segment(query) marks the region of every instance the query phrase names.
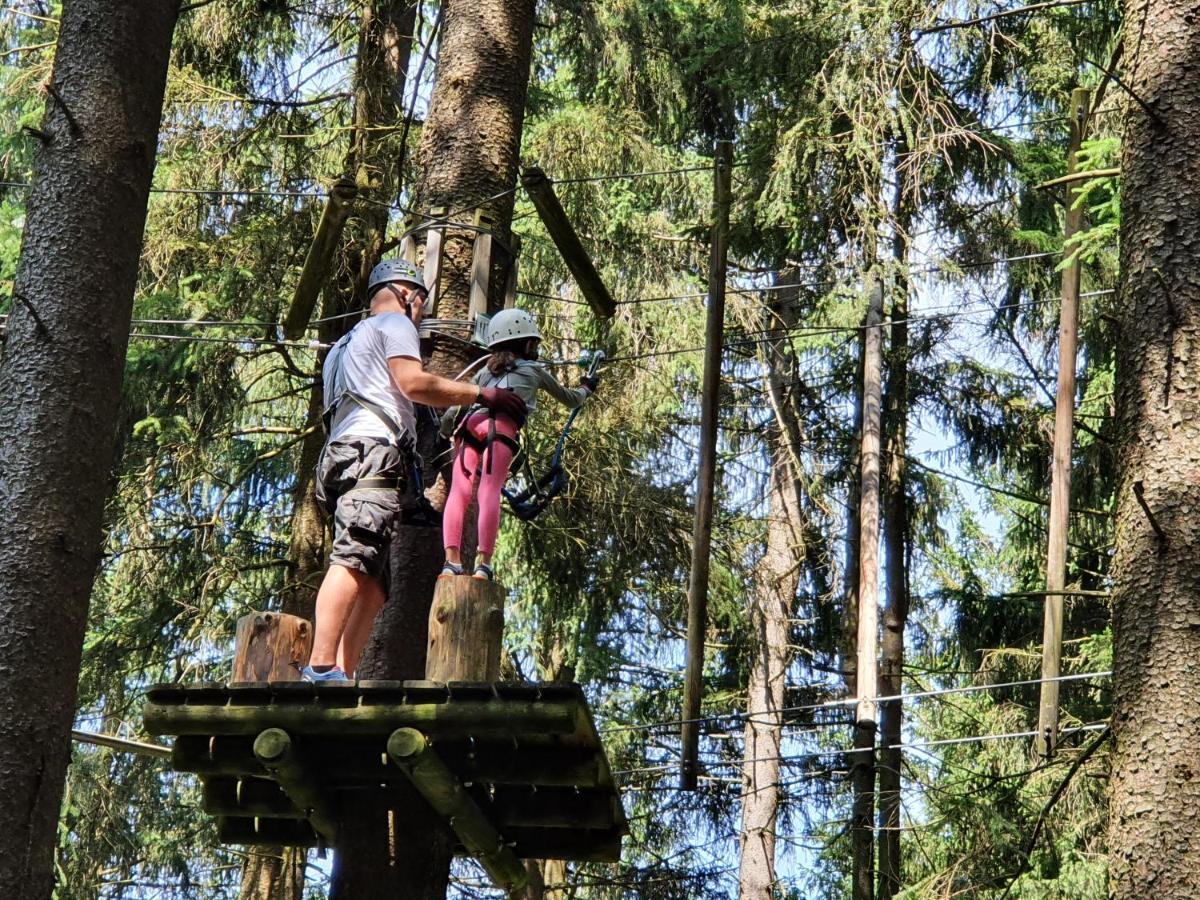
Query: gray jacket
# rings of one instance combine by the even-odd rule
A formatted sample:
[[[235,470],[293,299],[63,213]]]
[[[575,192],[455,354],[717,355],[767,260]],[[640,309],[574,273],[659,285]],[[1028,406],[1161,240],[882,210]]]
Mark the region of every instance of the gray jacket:
[[[536,409],[538,390],[544,390],[560,403],[570,409],[578,408],[591,394],[586,388],[571,389],[564,386],[540,363],[520,359],[514,369],[499,376],[493,375],[485,363],[474,377],[474,382],[482,387],[512,388],[525,402],[529,413]],[[450,436],[462,408],[455,406],[447,410],[442,417],[440,430],[443,436]]]

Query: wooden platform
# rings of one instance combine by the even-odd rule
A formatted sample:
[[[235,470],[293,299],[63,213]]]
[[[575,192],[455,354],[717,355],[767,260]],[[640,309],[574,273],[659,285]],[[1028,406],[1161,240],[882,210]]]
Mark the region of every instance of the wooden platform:
[[[474,833],[456,821],[462,852],[484,857],[472,836],[482,832],[490,842],[498,834],[503,856],[616,862],[627,826],[617,790],[587,702],[578,685],[361,681],[323,684],[289,682],[155,686],[148,691],[143,720],[149,734],[174,736],[173,768],[201,776],[204,810],[218,817],[220,838],[227,843],[311,846],[333,842],[341,810],[352,811],[362,791],[392,791],[402,782],[442,778],[440,788],[417,785],[433,804],[472,805],[483,814]]]

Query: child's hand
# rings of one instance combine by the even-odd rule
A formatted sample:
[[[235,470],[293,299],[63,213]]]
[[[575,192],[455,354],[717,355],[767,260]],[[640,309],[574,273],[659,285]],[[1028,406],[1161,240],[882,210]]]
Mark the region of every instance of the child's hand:
[[[597,376],[593,375],[585,375],[581,378],[580,385],[594,394],[598,388],[599,380]]]

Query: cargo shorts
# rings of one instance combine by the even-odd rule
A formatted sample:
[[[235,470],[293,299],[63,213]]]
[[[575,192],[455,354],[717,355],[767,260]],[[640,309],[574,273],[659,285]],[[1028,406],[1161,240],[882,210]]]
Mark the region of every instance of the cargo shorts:
[[[401,495],[408,468],[408,452],[383,439],[349,436],[326,444],[317,466],[316,497],[333,521],[333,544],[329,562],[360,571],[380,581],[386,567],[390,545],[401,506]],[[355,488],[359,481],[368,478],[394,478],[398,480],[397,488]]]

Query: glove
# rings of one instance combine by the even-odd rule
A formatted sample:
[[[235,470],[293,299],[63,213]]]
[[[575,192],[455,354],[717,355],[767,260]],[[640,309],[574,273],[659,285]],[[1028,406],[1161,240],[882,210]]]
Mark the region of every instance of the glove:
[[[581,379],[580,383],[582,387],[587,388],[590,392],[594,394],[598,388],[599,380],[597,376],[593,375],[584,375]]]
[[[523,399],[511,389],[503,388],[486,387],[481,389],[478,398],[479,404],[498,414],[505,415],[513,419],[519,426],[523,426],[527,415],[527,408]]]

